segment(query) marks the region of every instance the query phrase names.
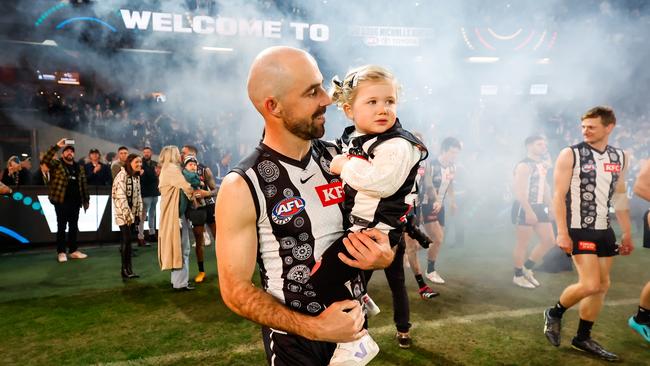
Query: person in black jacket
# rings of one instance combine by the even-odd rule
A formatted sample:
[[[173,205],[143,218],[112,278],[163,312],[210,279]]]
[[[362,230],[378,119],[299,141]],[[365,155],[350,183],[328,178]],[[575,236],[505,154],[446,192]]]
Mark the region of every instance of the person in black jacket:
[[[88,185],[97,186],[107,186],[111,185],[112,181],[111,171],[107,164],[103,164],[100,160],[100,153],[98,149],[94,148],[89,151],[89,158],[90,162],[86,163],[84,166],[85,171]]]
[[[143,150],[143,158],[140,181],[143,203],[142,216],[138,228],[138,242],[139,246],[148,246],[145,240],[144,231],[144,224],[145,218],[148,223],[149,229],[149,241],[156,241],[156,208],[160,194],[158,187],[160,170],[157,162],[152,160],[152,149],[146,146]]]

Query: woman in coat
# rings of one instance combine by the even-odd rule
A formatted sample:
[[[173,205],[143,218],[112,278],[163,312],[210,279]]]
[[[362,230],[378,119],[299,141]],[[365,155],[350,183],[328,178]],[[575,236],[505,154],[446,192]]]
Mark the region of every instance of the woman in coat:
[[[138,224],[143,205],[140,186],[140,173],[142,165],[142,158],[135,154],[130,154],[127,158],[125,165],[116,176],[113,182],[112,189],[112,196],[115,220],[119,227],[121,232],[121,244],[120,248],[121,256],[121,275],[123,280],[140,277],[133,272],[132,265],[132,238],[131,234]]]
[[[189,233],[189,222],[181,212],[179,205],[182,193],[191,201],[194,192],[190,184],[185,180],[180,167],[181,159],[179,149],[175,146],[165,146],[159,156],[159,163],[161,167],[161,172],[159,178],[160,204],[160,219],[158,243],[158,257],[161,270],[172,269],[171,282],[174,289],[179,290],[190,290],[194,289],[189,283],[189,256],[190,252]]]

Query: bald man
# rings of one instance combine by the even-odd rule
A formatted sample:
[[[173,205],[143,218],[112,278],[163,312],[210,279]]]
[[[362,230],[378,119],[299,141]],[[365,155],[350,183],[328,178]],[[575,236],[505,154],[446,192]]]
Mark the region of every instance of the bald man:
[[[643,337],[646,342],[650,342],[650,281],[645,284],[641,292],[640,301],[637,314],[629,318],[628,325]],[[650,158],[644,164],[637,178],[634,188],[634,194],[650,202]],[[643,244],[645,248],[650,248],[650,209],[644,216],[644,233]]]
[[[268,363],[276,365],[329,365],[338,343],[362,340],[367,334],[364,326],[365,318],[360,304],[349,294],[339,301],[330,304],[323,302],[322,297],[310,283],[309,276],[315,261],[343,233],[342,212],[339,204],[343,201],[341,181],[328,170],[331,159],[337,152],[335,146],[319,140],[324,134],[325,112],[331,101],[322,86],[323,78],[314,58],[302,50],[286,47],[273,47],[260,52],[251,66],[248,81],[249,98],[264,120],[265,137],[258,147],[224,178],[218,195],[216,207],[218,245],[217,250],[219,279],[222,298],[227,306],[239,315],[260,324]],[[339,254],[340,259],[348,265],[365,270],[388,267],[394,256],[386,236],[374,228],[361,233],[351,233],[344,243],[352,258]],[[361,349],[348,355],[354,364],[365,364],[366,345],[361,344]],[[256,262],[259,266],[262,288],[257,287],[251,282]],[[348,283],[353,293],[365,292],[365,282]]]

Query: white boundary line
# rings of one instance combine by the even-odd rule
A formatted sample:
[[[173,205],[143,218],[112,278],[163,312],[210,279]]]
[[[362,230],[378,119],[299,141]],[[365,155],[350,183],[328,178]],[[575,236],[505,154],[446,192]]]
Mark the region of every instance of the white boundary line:
[[[520,317],[537,314],[541,314],[547,307],[537,307],[512,310],[490,312],[482,314],[477,314],[462,316],[453,316],[437,320],[420,321],[414,324],[413,328],[432,329],[454,324],[468,324],[479,321]],[[146,365],[157,365],[173,363],[180,361],[187,358],[200,358],[219,357],[223,350],[217,349],[210,350],[201,350],[173,353],[126,361],[110,362],[96,364],[99,366],[123,366]],[[238,354],[245,354],[263,350],[263,345],[261,341],[231,348],[228,352]],[[635,298],[631,299],[614,300],[605,303],[605,306],[611,307],[616,306],[625,306],[638,304],[639,299]],[[370,329],[372,335],[385,335],[395,332],[395,326],[392,324]],[[629,311],[633,312],[634,308]]]

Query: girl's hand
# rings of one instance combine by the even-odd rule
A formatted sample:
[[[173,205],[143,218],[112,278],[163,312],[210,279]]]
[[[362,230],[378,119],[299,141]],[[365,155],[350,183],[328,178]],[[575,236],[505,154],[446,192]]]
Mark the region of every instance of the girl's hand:
[[[340,154],[335,156],[334,156],[330,164],[330,170],[333,174],[340,175],[344,165],[349,161],[349,158],[345,155]]]

